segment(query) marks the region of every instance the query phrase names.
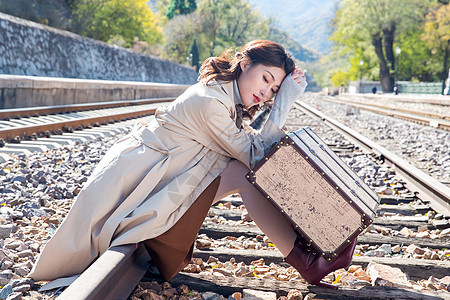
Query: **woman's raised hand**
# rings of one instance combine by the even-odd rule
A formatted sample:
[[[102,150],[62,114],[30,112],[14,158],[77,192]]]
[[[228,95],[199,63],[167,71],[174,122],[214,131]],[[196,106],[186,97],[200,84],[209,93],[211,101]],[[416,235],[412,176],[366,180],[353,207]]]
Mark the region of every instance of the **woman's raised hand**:
[[[293,104],[298,98],[300,94],[304,93],[305,89],[307,85],[306,79],[304,73],[299,68],[295,68],[291,74],[291,78],[287,77],[284,79],[275,99],[272,109],[270,113],[269,118],[279,129],[283,128],[289,112]]]
[[[305,75],[302,70],[297,67],[296,67],[292,73],[291,72],[291,77],[298,83],[303,86],[305,84],[303,83],[306,79]],[[302,79],[303,77],[303,81]]]

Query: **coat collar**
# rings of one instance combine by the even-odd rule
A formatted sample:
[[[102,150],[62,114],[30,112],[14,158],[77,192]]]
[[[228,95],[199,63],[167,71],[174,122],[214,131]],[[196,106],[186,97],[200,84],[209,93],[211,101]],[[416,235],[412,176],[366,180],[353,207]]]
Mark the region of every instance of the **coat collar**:
[[[237,85],[235,80],[229,82],[212,80],[211,82],[206,85],[213,87],[216,91],[221,90],[223,96],[221,97],[217,94],[219,100],[228,107],[230,111],[231,117],[235,122],[237,117],[236,112],[236,104],[242,104],[242,102]]]
[[[216,97],[222,102],[228,106],[233,107],[235,106],[236,102],[235,98],[236,98],[233,85],[235,81],[228,81],[230,82],[213,80],[206,84],[211,88],[213,88],[209,91],[216,95],[211,95]],[[218,92],[223,95],[222,96],[218,96],[220,95],[214,93]],[[238,99],[240,99],[240,96],[238,96]]]
[[[233,83],[233,89],[234,101],[235,105],[243,105],[243,103],[238,86],[237,81],[238,80],[234,80]]]
[[[222,90],[229,96],[231,100],[234,105],[242,104],[243,105],[242,99],[240,95],[239,89],[237,84],[237,80],[235,80],[228,82],[218,81],[217,84],[219,84]]]

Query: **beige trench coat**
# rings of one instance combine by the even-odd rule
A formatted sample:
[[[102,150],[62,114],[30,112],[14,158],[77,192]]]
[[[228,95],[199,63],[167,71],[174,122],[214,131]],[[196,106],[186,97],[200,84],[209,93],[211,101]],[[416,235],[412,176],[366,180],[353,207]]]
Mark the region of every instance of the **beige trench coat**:
[[[41,253],[29,276],[36,280],[51,280],[81,273],[100,255],[112,246],[135,243],[156,237],[170,229],[182,216],[201,193],[226,167],[232,157],[251,167],[263,156],[265,151],[285,134],[268,120],[261,131],[255,131],[238,129],[235,124],[236,119],[233,86],[233,82],[220,84],[216,82],[208,87],[199,82],[188,89],[166,108],[162,107],[158,109],[153,120],[147,125],[136,124],[130,133],[122,138],[107,152],[94,171],[75,201],[68,215]]]

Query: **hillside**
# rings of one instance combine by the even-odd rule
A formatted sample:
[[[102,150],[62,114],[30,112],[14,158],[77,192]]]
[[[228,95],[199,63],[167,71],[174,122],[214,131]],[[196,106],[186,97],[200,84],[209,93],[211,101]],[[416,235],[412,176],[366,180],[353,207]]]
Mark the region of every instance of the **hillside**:
[[[277,1],[269,0],[250,0],[251,4],[258,9],[261,13],[267,17],[274,17],[282,30],[286,31],[296,40],[301,44],[325,54],[329,52],[331,47],[331,43],[328,39],[329,34],[331,33],[329,25],[330,20],[334,17],[336,4],[340,0],[323,0],[319,1],[311,0],[281,0]]]
[[[326,7],[332,7],[332,3],[338,0],[325,0],[320,5],[311,0],[283,0],[279,1],[265,0],[250,0],[252,6],[258,9],[263,16],[274,18],[276,26],[271,26],[271,31],[268,38],[274,41],[279,42],[288,47],[295,57],[301,61],[316,61],[320,56],[320,52],[326,53],[329,48],[329,43],[326,39],[328,21],[332,15],[332,9],[323,9]],[[0,0],[0,11],[5,13],[65,30],[71,30],[69,27],[69,20],[71,12],[66,0],[47,0],[34,5],[34,0],[4,1]],[[157,0],[150,0],[147,4],[155,11]],[[301,7],[307,8],[302,11]]]

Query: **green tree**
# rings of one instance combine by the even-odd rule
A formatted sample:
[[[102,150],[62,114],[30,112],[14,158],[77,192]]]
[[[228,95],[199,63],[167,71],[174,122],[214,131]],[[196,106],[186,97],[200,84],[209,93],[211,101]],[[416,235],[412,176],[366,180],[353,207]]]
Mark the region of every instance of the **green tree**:
[[[393,91],[395,63],[396,57],[394,53],[394,43],[398,34],[414,31],[425,13],[427,8],[430,4],[430,0],[381,0],[377,1],[367,0],[343,0],[341,7],[338,11],[334,20],[335,24],[335,30],[332,35],[332,40],[341,46],[338,51],[349,51],[362,56],[355,61],[363,59],[362,54],[371,46],[378,60],[379,68],[379,78],[384,92]]]
[[[189,57],[189,47],[195,36],[199,52],[200,62],[208,57],[220,55],[223,50],[232,47],[240,47],[248,41],[255,39],[266,38],[268,33],[268,24],[267,20],[254,11],[248,1],[244,0],[200,0],[196,11],[187,15],[177,15],[167,22],[163,31],[166,40],[164,46],[165,52],[168,58],[181,63],[186,63],[186,57]]]
[[[187,13],[191,13],[197,9],[197,1],[195,0],[187,0],[186,9],[187,7]]]
[[[166,13],[166,17],[171,20],[174,16],[179,15],[184,15],[189,14],[196,10],[197,7],[196,0],[171,0],[171,2],[167,9]]]
[[[199,69],[199,52],[196,38],[194,37],[191,44],[189,48],[190,59],[191,61],[191,66],[194,67],[197,72]]]
[[[231,47],[242,46],[247,42],[254,39],[258,39],[267,37],[268,31],[268,21],[252,8],[251,4],[245,0],[201,0],[199,6],[200,14],[204,17],[203,26],[204,37],[209,41],[208,47],[210,51],[209,55],[218,55],[224,50]]]
[[[399,34],[396,43],[400,46],[401,50],[398,63],[399,63],[399,80],[403,80],[433,82],[441,80],[441,75],[443,63],[444,49],[439,48],[436,44],[432,45],[430,40],[424,38],[425,34],[423,26],[423,22],[417,23],[417,30],[406,33]]]
[[[187,62],[186,58],[189,57],[189,47],[193,39],[198,32],[200,36],[202,25],[202,18],[198,17],[197,13],[186,15],[179,15],[174,17],[166,23],[163,32],[165,40],[164,44],[163,57],[179,63],[185,63]]]
[[[160,42],[162,38],[161,31],[156,25],[154,16],[148,7],[145,0],[132,0],[128,1],[112,0],[76,0],[73,4],[73,10],[72,27],[74,31],[82,35],[107,42],[111,40],[116,40],[122,38],[125,42],[124,46],[130,47],[135,37],[150,44],[156,44]]]
[[[427,45],[437,52],[439,52],[442,58],[443,63],[442,64],[443,67],[440,76],[440,80],[444,82],[447,77],[448,73],[449,66],[450,38],[450,6],[447,0],[447,4],[441,5],[434,8],[430,10],[426,17],[424,25],[424,29],[423,40],[426,41]],[[439,53],[435,54],[439,56]],[[444,83],[443,86],[444,89]]]

